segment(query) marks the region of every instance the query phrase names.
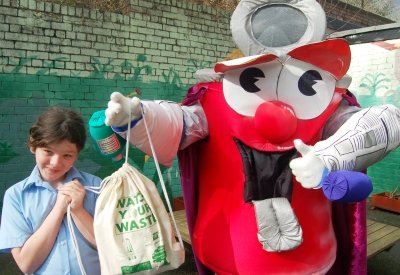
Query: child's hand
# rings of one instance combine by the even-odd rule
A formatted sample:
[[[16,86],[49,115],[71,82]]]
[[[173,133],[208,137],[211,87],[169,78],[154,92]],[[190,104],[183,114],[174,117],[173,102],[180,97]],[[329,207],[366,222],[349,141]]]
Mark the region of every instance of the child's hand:
[[[67,212],[67,208],[71,201],[71,198],[68,196],[60,192],[58,192],[57,199],[55,204],[54,209],[57,209],[63,215]]]
[[[71,211],[79,210],[83,208],[83,203],[85,195],[86,190],[85,189],[80,183],[78,180],[73,180],[73,181],[66,183],[60,187],[58,189],[59,193],[63,194],[69,197],[70,199]]]

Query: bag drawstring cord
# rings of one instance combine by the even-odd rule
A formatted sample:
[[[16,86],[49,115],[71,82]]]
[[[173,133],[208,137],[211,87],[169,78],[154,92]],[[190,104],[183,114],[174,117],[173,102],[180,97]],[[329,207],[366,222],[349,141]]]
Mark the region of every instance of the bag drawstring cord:
[[[174,226],[177,237],[182,248],[184,248],[183,241],[179,230],[177,226],[176,222],[168,196],[164,180],[160,169],[159,164],[152,141],[148,127],[145,119],[143,107],[141,105],[141,112],[147,136],[148,136],[150,148],[153,156],[156,168],[165,200],[167,204],[169,212],[171,216]],[[74,249],[75,249],[79,267],[81,271],[82,275],[86,275],[86,274],[79,251],[79,247],[73,227],[73,222],[71,216],[70,203],[67,209],[67,220],[68,228],[70,232],[72,238]],[[128,123],[128,126],[126,139],[128,142],[126,143],[125,160],[125,164],[128,163],[129,146],[131,123]],[[85,189],[94,193],[99,194],[101,193],[105,185],[103,180],[99,187],[93,187],[85,186]],[[131,109],[129,115],[129,121],[131,121]]]
[[[76,237],[73,226],[72,224],[73,224],[71,217],[71,209],[70,203],[67,208],[67,220],[68,228],[70,232],[72,238],[73,244],[73,246],[75,250],[79,267],[82,275],[86,275],[86,272],[84,268],[80,254],[78,243]]]
[[[181,235],[176,223],[176,222],[172,209],[168,196],[167,190],[166,189],[164,180],[160,169],[159,164],[152,141],[148,127],[146,121],[144,114],[143,108],[141,108],[141,111],[144,124],[149,141],[149,143],[152,153],[154,160],[161,185],[166,203],[167,203],[168,209],[173,222],[177,237],[182,248],[184,248],[184,247]],[[128,130],[129,132],[129,127]]]

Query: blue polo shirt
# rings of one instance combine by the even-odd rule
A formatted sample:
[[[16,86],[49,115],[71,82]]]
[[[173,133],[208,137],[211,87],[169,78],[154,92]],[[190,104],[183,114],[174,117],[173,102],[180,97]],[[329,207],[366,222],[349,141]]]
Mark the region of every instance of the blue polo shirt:
[[[38,169],[36,165],[29,177],[22,181],[12,186],[6,191],[3,202],[2,217],[0,227],[0,252],[10,253],[11,249],[15,247],[22,247],[26,240],[38,229],[54,206],[57,198],[57,190],[52,187],[49,183],[42,180]],[[59,275],[66,274],[75,275],[81,274],[79,267],[70,232],[68,231],[67,215],[65,215],[59,232],[49,256],[34,274],[40,274]],[[85,270],[88,275],[101,275],[98,253],[83,236],[74,225],[75,234],[77,239],[80,254]],[[96,187],[100,185],[101,179],[93,175],[71,168],[63,182],[68,182],[74,179],[78,179],[82,185]],[[94,217],[95,205],[98,195],[87,190],[84,202],[85,209]]]

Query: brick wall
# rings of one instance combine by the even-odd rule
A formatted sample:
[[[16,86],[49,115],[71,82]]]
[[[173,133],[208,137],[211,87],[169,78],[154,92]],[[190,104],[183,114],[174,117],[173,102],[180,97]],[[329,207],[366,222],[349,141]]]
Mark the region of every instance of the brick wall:
[[[34,164],[34,159],[25,146],[29,127],[39,114],[49,106],[58,105],[70,106],[83,114],[87,121],[93,112],[105,108],[111,92],[116,90],[131,96],[135,95],[148,99],[160,99],[167,98],[179,102],[186,93],[188,87],[194,83],[193,74],[198,68],[211,67],[217,61],[224,59],[234,46],[231,37],[229,27],[230,15],[205,6],[197,5],[181,0],[131,0],[132,12],[128,15],[109,13],[101,13],[97,11],[29,0],[10,1],[0,0],[0,203],[6,188],[28,176]],[[116,169],[109,159],[102,157],[95,150],[90,139],[77,164],[78,168],[104,177]],[[153,163],[137,150],[132,149],[130,154],[132,162],[148,176],[158,182]],[[164,180],[170,183],[173,196],[180,195],[179,174],[176,163],[171,169],[163,168]]]
[[[87,121],[93,112],[105,108],[111,92],[117,90],[128,96],[136,95],[146,99],[168,99],[180,102],[190,85],[194,83],[193,72],[200,68],[213,66],[215,62],[223,59],[234,48],[229,29],[230,14],[204,6],[196,5],[184,0],[132,0],[132,14],[122,15],[29,0],[0,0],[0,207],[4,191],[11,185],[29,175],[35,160],[26,147],[27,131],[37,115],[51,105],[69,106],[81,112]],[[369,50],[362,51],[352,46],[353,57],[352,70],[354,80],[351,88],[357,95],[363,74],[383,71],[392,57],[379,57],[371,53],[371,68],[360,64],[365,61]],[[77,168],[105,177],[117,168],[108,160],[95,151],[92,142],[89,140],[77,164]],[[391,176],[399,171],[397,154],[388,163],[382,162],[376,171],[383,171],[374,178],[384,183],[384,188],[390,188],[397,184]],[[142,170],[144,174],[158,182],[153,163],[137,150],[132,149],[130,154],[132,163]],[[164,180],[170,183],[172,196],[180,196],[179,173],[176,160],[172,168],[163,168]],[[398,89],[398,82],[393,81],[391,89]],[[391,51],[396,57],[399,65],[398,52]],[[364,72],[357,72],[357,63]],[[395,80],[393,73],[389,68],[391,78]],[[365,56],[358,56],[361,51]],[[366,103],[363,97],[360,102]],[[391,96],[386,100],[394,100]]]

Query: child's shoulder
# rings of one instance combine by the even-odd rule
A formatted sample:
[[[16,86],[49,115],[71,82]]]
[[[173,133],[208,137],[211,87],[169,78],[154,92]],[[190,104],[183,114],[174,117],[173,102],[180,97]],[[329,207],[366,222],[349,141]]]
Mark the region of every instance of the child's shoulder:
[[[23,180],[16,183],[7,188],[7,189],[5,193],[6,194],[13,197],[17,196],[20,194],[32,184],[34,184],[34,183],[29,181],[30,177],[28,177]]]
[[[85,186],[97,186],[101,183],[102,179],[99,177],[90,173],[78,170],[75,171],[78,173],[79,173],[79,177],[81,178],[81,184]]]

